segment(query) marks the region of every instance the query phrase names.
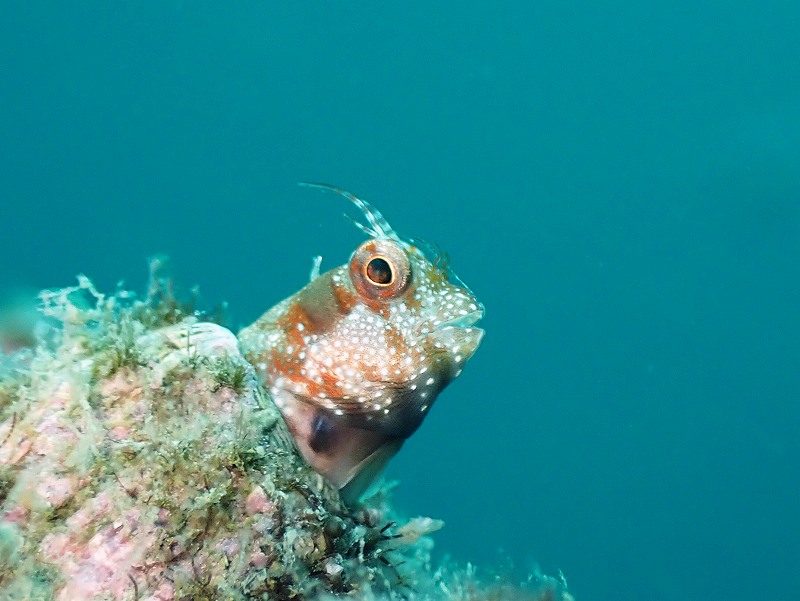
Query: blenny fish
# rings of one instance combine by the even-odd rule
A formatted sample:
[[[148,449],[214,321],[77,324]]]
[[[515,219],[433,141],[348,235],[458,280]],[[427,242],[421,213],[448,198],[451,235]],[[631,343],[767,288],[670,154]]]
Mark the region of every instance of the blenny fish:
[[[452,271],[445,256],[418,242],[401,239],[377,209],[351,193],[326,184],[301,184],[337,193],[350,201],[364,214],[367,224],[352,220],[370,238],[355,249],[348,263],[319,275],[317,262],[310,282],[301,290],[278,304],[238,334],[240,346],[282,413],[298,449],[310,466],[336,486],[345,502],[356,500],[420,425],[443,389],[460,374],[464,365],[477,349],[485,331],[473,326],[484,314],[484,307]]]

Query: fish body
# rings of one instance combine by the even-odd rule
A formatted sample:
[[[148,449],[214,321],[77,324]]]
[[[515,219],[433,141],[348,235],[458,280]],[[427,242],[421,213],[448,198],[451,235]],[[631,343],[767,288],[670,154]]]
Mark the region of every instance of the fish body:
[[[369,225],[356,224],[370,237],[353,252],[349,262],[313,278],[304,288],[275,306],[237,336],[245,355],[254,366],[287,423],[298,449],[308,463],[338,488],[345,500],[355,501],[408,437],[419,427],[440,392],[461,373],[463,366],[479,346],[484,331],[473,326],[484,315],[484,307],[452,273],[443,256],[431,256],[423,247],[400,238],[377,210],[361,199],[332,186],[312,184],[346,196],[363,211]]]

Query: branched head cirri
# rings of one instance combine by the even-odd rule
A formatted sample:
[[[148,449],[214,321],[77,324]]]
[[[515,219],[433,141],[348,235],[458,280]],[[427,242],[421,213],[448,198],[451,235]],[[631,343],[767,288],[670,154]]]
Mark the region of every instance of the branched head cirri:
[[[305,184],[343,194],[365,214],[368,224],[356,223],[370,238],[356,249],[348,263],[315,277],[303,289],[281,302],[238,335],[242,346],[283,415],[301,454],[312,467],[339,488],[344,500],[353,501],[360,495],[404,442],[419,426],[440,392],[457,376],[479,345],[484,331],[473,326],[484,315],[484,308],[452,272],[443,257],[428,257],[419,246],[401,239],[379,212],[363,200],[338,188],[321,184]]]

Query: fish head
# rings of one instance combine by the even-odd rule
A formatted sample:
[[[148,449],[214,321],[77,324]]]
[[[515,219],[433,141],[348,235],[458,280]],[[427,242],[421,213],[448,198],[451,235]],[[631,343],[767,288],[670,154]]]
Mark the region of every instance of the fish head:
[[[417,430],[442,390],[456,377],[479,346],[484,330],[474,326],[485,310],[470,290],[454,275],[445,257],[422,244],[400,239],[375,209],[357,198],[371,225],[361,228],[371,236],[354,251],[347,263],[313,278],[311,282],[240,333],[239,338],[249,359],[256,367],[286,421],[300,451],[309,464],[339,488],[348,499],[356,499],[408,437]]]

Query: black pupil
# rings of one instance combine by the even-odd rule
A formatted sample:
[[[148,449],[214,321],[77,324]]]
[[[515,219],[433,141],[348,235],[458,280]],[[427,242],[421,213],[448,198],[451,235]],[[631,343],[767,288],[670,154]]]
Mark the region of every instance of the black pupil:
[[[377,257],[370,260],[367,266],[366,272],[369,279],[376,284],[386,285],[391,283],[393,278],[391,266],[384,258]]]

